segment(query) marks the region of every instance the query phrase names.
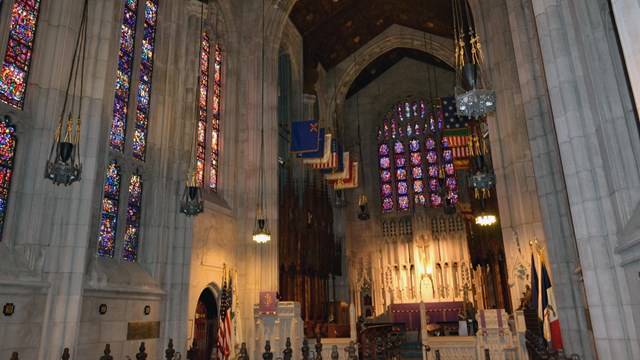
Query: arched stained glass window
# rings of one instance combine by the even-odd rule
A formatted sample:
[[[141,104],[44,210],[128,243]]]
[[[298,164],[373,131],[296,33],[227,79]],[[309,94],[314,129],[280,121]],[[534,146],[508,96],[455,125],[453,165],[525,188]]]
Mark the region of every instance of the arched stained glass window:
[[[137,261],[140,236],[142,193],[142,179],[139,169],[145,166],[152,83],[155,48],[155,39],[158,11],[158,0],[125,0],[119,41],[118,64],[116,75],[115,94],[109,144],[110,150],[126,154],[117,156],[126,166],[121,166],[112,159],[106,169],[103,201],[98,241],[98,255],[109,258],[114,257],[118,248],[122,247],[122,256],[125,261]],[[121,197],[120,186],[121,178],[130,179],[126,207],[120,205]],[[130,96],[131,86],[137,87],[137,96],[132,100]],[[140,65],[136,72],[133,65],[138,57]],[[128,110],[130,106],[135,106],[135,114],[130,114]],[[124,229],[119,229],[117,225],[120,221],[125,223]],[[138,169],[132,175],[130,169]],[[128,123],[133,124],[128,131]]]
[[[40,0],[15,0],[11,15],[9,34],[5,57],[0,72],[0,100],[19,109],[23,108],[25,94],[37,25],[40,6]]]
[[[9,120],[8,117],[4,117],[0,122],[0,241],[2,238],[6,216],[11,181],[14,167],[14,165],[16,144],[17,140],[15,136],[15,128],[9,124]]]
[[[102,202],[102,207],[97,251],[100,256],[111,258],[114,256],[116,239],[120,190],[121,168],[114,159],[109,165],[106,172],[104,188],[103,187],[104,196]]]
[[[219,44],[215,48],[214,63],[214,81],[213,85],[214,89],[213,96],[213,116],[211,134],[211,159],[210,172],[209,187],[212,192],[217,192],[218,186],[218,173],[220,149],[220,141],[219,137],[220,133],[221,107],[222,71],[222,50]]]
[[[394,105],[384,118],[378,132],[378,142],[377,149],[379,164],[381,211],[385,213],[395,211],[406,211],[412,208],[428,206],[434,207],[453,206],[458,203],[458,190],[454,162],[454,153],[449,145],[449,139],[444,135],[443,126],[444,120],[440,102],[434,104],[421,100],[399,102]]]

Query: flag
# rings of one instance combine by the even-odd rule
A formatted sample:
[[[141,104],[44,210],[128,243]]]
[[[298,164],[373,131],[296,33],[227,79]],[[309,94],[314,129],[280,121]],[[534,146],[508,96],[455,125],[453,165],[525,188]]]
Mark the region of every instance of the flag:
[[[221,293],[220,302],[220,308],[218,330],[217,338],[218,346],[218,352],[220,356],[221,354],[223,360],[227,358],[226,354],[229,352],[229,345],[227,342],[227,333],[229,329],[226,326],[227,300],[228,296],[227,292],[226,272],[223,271],[223,285]]]
[[[343,176],[341,176],[335,179],[327,179],[327,183],[331,185],[334,185],[338,183],[350,183],[352,182],[353,170],[353,159],[349,159],[349,165],[345,164],[345,170]]]
[[[339,172],[335,172],[331,174],[326,174],[325,176],[325,180],[329,181],[343,179],[347,178],[349,176],[351,168],[350,167],[350,163],[349,152],[344,152],[343,157],[343,171]]]
[[[343,147],[342,145],[338,143],[337,146],[337,150],[335,154],[332,153],[332,156],[335,156],[336,160],[336,163],[334,167],[327,169],[321,169],[319,172],[322,174],[330,174],[342,172],[344,171],[343,156]]]
[[[311,165],[312,164],[321,164],[329,161],[331,154],[331,148],[332,136],[330,133],[324,134],[324,131],[320,133],[325,135],[323,141],[321,141],[322,149],[316,153],[312,153],[296,154],[299,155],[305,155],[301,157],[304,158],[303,163]],[[309,154],[314,154],[318,156],[309,156]]]
[[[455,98],[453,97],[441,97],[441,105],[443,117],[443,125],[444,129],[468,128],[468,118],[458,116],[457,113]]]
[[[231,316],[231,320],[233,325],[233,331],[232,335],[234,351],[236,359],[239,353],[243,339],[242,326],[241,328],[242,323],[237,292],[238,283],[237,276],[237,269],[235,272],[234,270],[235,286],[233,289],[233,294],[235,301],[232,305],[233,309]]]
[[[531,262],[531,306],[532,310],[538,310],[539,298],[539,285],[538,276],[535,264],[534,255],[532,249]]]
[[[296,158],[303,158],[301,159],[310,158],[315,158],[320,157],[322,156],[324,152],[325,130],[324,128],[320,128],[318,131],[318,140],[317,149],[304,152],[299,152],[295,154]]]
[[[468,144],[469,136],[470,132],[468,128],[457,128],[453,129],[448,129],[443,131],[443,136],[448,139],[449,146],[452,152],[454,163],[455,169],[465,169],[469,168],[469,149]]]
[[[227,296],[224,316],[225,332],[225,337],[224,342],[225,346],[224,351],[224,359],[228,359],[231,353],[232,341],[232,333],[233,329],[231,326],[231,320],[233,300],[233,278],[229,275],[229,283],[227,291]]]
[[[330,150],[327,157],[325,161],[318,163],[312,163],[311,165],[312,169],[326,169],[330,170],[337,166],[337,143],[336,139],[331,139],[330,144]],[[327,143],[326,136],[325,138],[325,148]],[[306,159],[304,162],[306,163]]]
[[[555,348],[558,349],[563,348],[562,338],[560,328],[559,320],[557,314],[557,309],[553,290],[550,278],[546,269],[544,262],[542,262],[541,269],[542,276],[541,283],[542,306],[544,317],[543,322],[544,336],[547,341],[551,341]]]
[[[291,123],[291,140],[290,151],[296,153],[300,153],[315,152],[321,149],[320,144],[321,139],[319,129],[319,125],[317,120],[309,120],[305,121],[297,121]]]
[[[358,187],[358,162],[351,162],[351,173],[349,179],[338,179],[334,185],[334,190],[338,190],[353,189]]]

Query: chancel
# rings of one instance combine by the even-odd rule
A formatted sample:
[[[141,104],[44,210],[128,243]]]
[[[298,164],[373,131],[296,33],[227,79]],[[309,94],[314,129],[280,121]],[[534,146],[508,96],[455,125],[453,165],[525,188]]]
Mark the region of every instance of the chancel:
[[[640,359],[640,71],[637,32],[640,4],[632,0],[366,0],[0,0],[0,305],[0,359],[309,359]]]

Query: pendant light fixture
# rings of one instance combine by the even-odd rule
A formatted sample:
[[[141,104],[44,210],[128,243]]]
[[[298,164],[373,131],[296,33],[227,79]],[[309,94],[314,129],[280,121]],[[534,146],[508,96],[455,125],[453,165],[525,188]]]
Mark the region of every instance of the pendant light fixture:
[[[264,74],[265,68],[264,64],[265,60],[265,9],[263,0],[262,5],[262,52],[261,75],[261,102],[260,145],[259,166],[258,170],[256,218],[252,238],[258,244],[270,242],[271,238],[267,220],[267,214],[265,200],[265,194],[266,188],[264,170],[265,155],[264,136]]]
[[[202,190],[197,181],[198,170],[197,163],[197,139],[199,120],[199,107],[200,75],[200,59],[204,50],[203,42],[201,38],[203,36],[204,18],[204,1],[201,5],[201,18],[199,35],[198,35],[200,46],[198,56],[198,64],[196,68],[199,74],[196,78],[195,105],[195,122],[193,136],[191,143],[192,144],[189,167],[187,172],[187,176],[183,193],[180,204],[180,212],[188,216],[195,216],[202,212],[204,208],[204,202],[202,196]]]
[[[45,169],[45,178],[51,180],[54,184],[67,186],[81,179],[82,165],[80,161],[79,144],[81,129],[81,119],[83,95],[84,72],[86,53],[88,9],[88,0],[84,0],[80,27],[76,41],[66,90],[63,105],[53,139],[52,145]],[[76,107],[76,97],[78,97],[77,114],[74,121],[74,111]],[[71,97],[71,101],[68,114],[66,114],[69,97]],[[75,93],[79,88],[79,93]]]
[[[360,125],[359,104],[359,96],[357,91],[356,93],[356,106],[357,128],[357,139],[359,151],[360,162],[362,165],[362,181],[363,187],[362,192],[359,196],[358,201],[359,208],[358,219],[362,221],[370,220],[370,215],[368,207],[368,201],[366,193],[366,178],[364,170],[364,160],[362,150]],[[354,51],[354,67],[357,66],[357,55]]]
[[[496,99],[495,92],[486,86],[486,79],[481,70],[481,64],[484,59],[479,36],[473,25],[467,0],[452,0],[455,52],[456,74],[456,84],[455,88],[457,109],[458,115],[476,118],[494,112],[496,108]],[[464,28],[465,22],[469,30],[465,33]]]

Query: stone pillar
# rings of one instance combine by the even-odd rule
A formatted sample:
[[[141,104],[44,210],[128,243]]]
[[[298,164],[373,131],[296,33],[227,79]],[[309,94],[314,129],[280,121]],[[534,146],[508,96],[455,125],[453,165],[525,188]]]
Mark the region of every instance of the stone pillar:
[[[638,324],[634,323],[627,284],[621,268],[620,258],[614,252],[620,233],[638,203],[638,138],[630,124],[635,123],[632,115],[625,111],[630,101],[624,78],[620,56],[611,25],[606,1],[580,2],[531,0],[533,8],[551,106],[567,191],[573,230],[575,234],[590,314],[592,319],[597,356],[603,359],[634,359],[640,357],[638,342]]]
[[[496,131],[490,126],[492,153],[498,179],[497,185],[503,235],[509,268],[512,304],[517,307],[525,285],[530,283],[531,254],[528,243],[536,238],[546,246],[549,254],[547,264],[551,266],[551,274],[558,303],[562,331],[568,350],[589,348],[591,336],[587,330],[580,274],[573,273],[579,262],[570,220],[565,186],[560,165],[560,157],[545,83],[535,25],[530,4],[526,1],[490,1],[474,8],[476,18],[489,20],[480,22],[485,27],[479,31],[487,34],[487,54],[494,87],[497,93]]]
[[[623,52],[626,65],[626,69],[629,80],[634,96],[636,109],[640,108],[640,68],[637,64],[640,57],[640,45],[637,41],[636,36],[640,31],[640,25],[637,20],[640,18],[640,3],[635,0],[612,0],[611,4],[613,11],[618,34]]]
[[[12,200],[20,200],[16,218],[20,220],[14,234],[16,248],[46,256],[41,274],[44,281],[49,283],[48,293],[45,301],[39,346],[36,358],[42,360],[49,359],[55,354],[61,354],[65,346],[75,351],[79,334],[79,325],[88,242],[93,239],[91,211],[95,202],[93,187],[96,177],[97,158],[102,143],[98,141],[101,127],[100,117],[107,59],[111,55],[101,49],[110,48],[112,31],[103,32],[102,27],[110,29],[116,16],[113,12],[113,1],[89,3],[88,16],[88,36],[85,81],[92,84],[84,87],[82,139],[80,146],[80,158],[83,164],[82,180],[68,187],[57,186],[43,178],[44,161],[48,157],[54,131],[60,112],[83,8],[81,0],[64,0],[53,2],[43,2],[41,6],[26,103],[23,113],[28,119],[28,135],[22,138],[26,146],[18,156],[23,158],[24,167],[21,177],[13,180],[14,186],[20,185]]]
[[[182,193],[185,186],[187,168],[189,164],[196,121],[194,110],[195,92],[200,40],[200,2],[193,0],[189,2],[160,2],[157,38],[162,40],[162,51],[157,51],[154,63],[154,86],[153,111],[156,115],[150,127],[149,146],[155,151],[148,161],[153,161],[153,169],[164,169],[150,174],[154,185],[159,190],[154,197],[150,191],[145,194],[145,212],[153,212],[154,216],[148,217],[145,239],[153,241],[156,249],[167,249],[157,252],[158,257],[149,260],[164,268],[161,278],[166,294],[163,300],[162,323],[159,345],[155,357],[162,358],[169,339],[173,339],[176,350],[184,355],[191,344],[187,344],[190,302],[194,301],[190,295],[190,266],[192,258],[193,220],[178,212]],[[213,50],[215,39],[211,38]]]

